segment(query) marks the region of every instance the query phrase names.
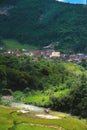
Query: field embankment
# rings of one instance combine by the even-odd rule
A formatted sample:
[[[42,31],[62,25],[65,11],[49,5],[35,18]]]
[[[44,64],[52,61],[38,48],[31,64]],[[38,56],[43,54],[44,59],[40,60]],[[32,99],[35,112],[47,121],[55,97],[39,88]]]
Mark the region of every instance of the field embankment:
[[[60,118],[56,119],[50,119],[38,117],[37,114],[39,115],[40,114],[35,112],[29,111],[26,113],[18,112],[18,108],[12,108],[1,106],[0,107],[0,129],[3,130],[26,130],[24,129],[29,130],[39,130],[37,129],[44,130],[87,130],[87,122],[85,120],[81,120],[76,117],[68,116],[70,115],[58,112],[50,112],[51,117],[52,116],[56,116],[61,118],[59,119]],[[45,113],[44,115],[46,115]]]

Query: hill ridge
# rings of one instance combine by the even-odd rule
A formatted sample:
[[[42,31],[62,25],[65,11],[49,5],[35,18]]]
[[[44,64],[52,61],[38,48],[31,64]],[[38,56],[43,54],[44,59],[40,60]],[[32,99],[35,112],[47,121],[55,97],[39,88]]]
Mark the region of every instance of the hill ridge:
[[[7,38],[16,39],[22,42],[23,43],[25,42],[31,45],[38,46],[38,48],[40,48],[45,45],[47,45],[51,43],[59,42],[58,46],[56,46],[56,50],[57,49],[64,52],[70,52],[68,51],[75,52],[86,52],[87,50],[87,17],[86,13],[87,11],[87,7],[83,5],[79,5],[69,4],[52,0],[24,0],[26,1],[22,0],[16,1],[18,0],[12,0],[14,1],[3,3],[3,1],[0,5],[0,8],[6,5],[14,5],[14,8],[8,10],[9,14],[9,15],[0,14],[0,36],[3,38]],[[7,0],[3,0],[5,1]]]

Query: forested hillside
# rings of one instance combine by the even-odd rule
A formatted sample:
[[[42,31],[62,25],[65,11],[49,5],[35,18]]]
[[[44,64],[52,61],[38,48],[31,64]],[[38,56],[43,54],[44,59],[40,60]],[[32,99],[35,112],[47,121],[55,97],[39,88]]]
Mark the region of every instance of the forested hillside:
[[[56,49],[58,49],[64,52],[74,51],[77,52],[85,52],[86,54],[87,48],[87,7],[84,5],[79,5],[67,4],[63,3],[53,0],[7,0],[4,0],[0,1],[0,36],[2,39],[7,38],[16,39],[22,42],[23,43],[32,44],[30,45],[38,46],[38,48],[40,48],[45,45],[47,45],[51,43],[56,45]]]
[[[13,55],[0,55],[0,97],[4,95],[11,95],[14,97],[14,101],[18,102],[23,102],[40,106],[49,107],[54,110],[67,112],[70,113],[84,117],[87,117],[87,75],[85,70],[84,72],[84,68],[78,65],[71,63],[63,62],[56,60],[58,61],[50,61],[42,59],[39,59],[38,61],[26,56],[18,57],[17,57]],[[0,99],[0,103],[3,104],[1,100],[1,98]]]

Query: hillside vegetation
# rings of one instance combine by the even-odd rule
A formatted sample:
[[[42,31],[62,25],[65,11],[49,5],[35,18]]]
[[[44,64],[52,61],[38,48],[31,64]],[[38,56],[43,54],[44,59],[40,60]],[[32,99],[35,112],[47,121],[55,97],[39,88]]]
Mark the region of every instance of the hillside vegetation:
[[[45,107],[49,107],[54,110],[66,112],[83,117],[87,117],[87,73],[84,68],[78,65],[57,60],[52,61],[39,58],[39,60],[33,59],[30,57],[25,56],[19,57],[17,57],[13,55],[0,55],[0,96],[7,95],[11,94],[14,98],[14,101],[19,102],[30,103],[36,105]],[[2,100],[1,99],[0,103],[3,104]]]
[[[69,4],[58,2],[54,0],[17,0],[2,0],[4,1],[0,1],[0,37],[3,38],[7,38],[16,39],[22,42],[22,43],[26,43],[30,45],[36,46],[39,48],[43,47],[41,46],[47,45],[51,43],[56,45],[55,48],[60,50],[63,52],[75,51],[76,52],[87,52],[87,7],[84,5],[77,5]]]

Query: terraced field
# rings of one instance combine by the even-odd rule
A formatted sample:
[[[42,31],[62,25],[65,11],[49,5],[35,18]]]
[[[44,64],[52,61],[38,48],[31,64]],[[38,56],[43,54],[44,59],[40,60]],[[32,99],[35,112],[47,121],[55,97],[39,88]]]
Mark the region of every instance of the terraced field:
[[[12,108],[8,107],[0,106],[0,130],[26,130],[24,129],[29,130],[39,130],[37,129],[42,130],[87,130],[87,124],[86,120],[82,120],[77,118],[78,117],[73,117],[67,114],[66,114],[59,112],[52,112],[52,110],[49,114],[43,113],[41,114],[44,115],[44,118],[43,118],[39,116],[36,116],[40,114],[41,113],[38,113],[30,111],[26,113],[22,113],[22,111],[21,111],[16,108]],[[46,118],[47,116],[51,116],[55,117],[53,116],[59,117],[55,119],[50,118]]]

